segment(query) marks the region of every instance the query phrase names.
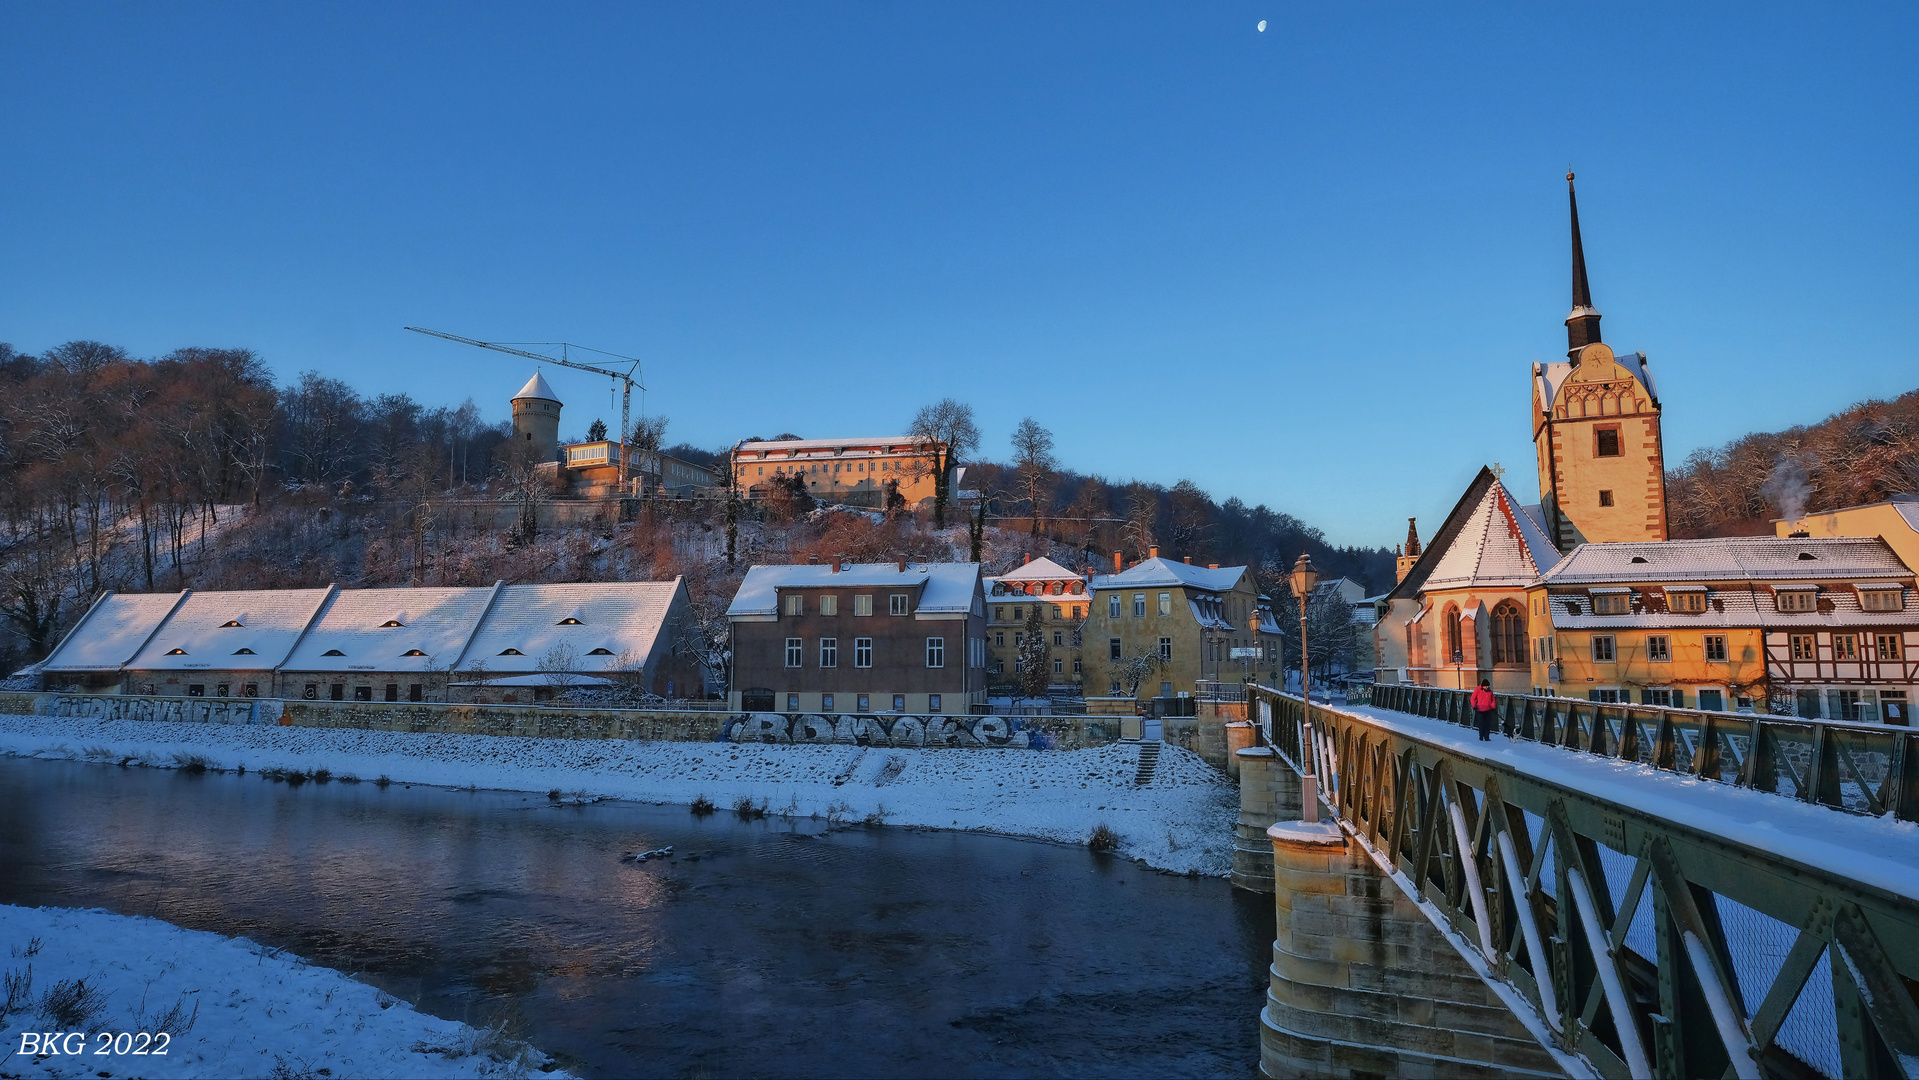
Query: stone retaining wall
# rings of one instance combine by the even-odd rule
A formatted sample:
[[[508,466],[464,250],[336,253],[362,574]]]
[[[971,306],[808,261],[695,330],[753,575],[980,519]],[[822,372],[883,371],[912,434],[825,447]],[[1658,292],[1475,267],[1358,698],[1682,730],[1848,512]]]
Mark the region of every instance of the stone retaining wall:
[[[1119,718],[1095,716],[1014,717],[958,715],[740,713],[658,710],[618,710],[474,704],[347,702],[238,698],[0,693],[0,713],[166,722],[245,724],[525,737],[703,742],[722,741],[801,745],[849,744],[917,748],[1079,749],[1110,744],[1119,739]]]

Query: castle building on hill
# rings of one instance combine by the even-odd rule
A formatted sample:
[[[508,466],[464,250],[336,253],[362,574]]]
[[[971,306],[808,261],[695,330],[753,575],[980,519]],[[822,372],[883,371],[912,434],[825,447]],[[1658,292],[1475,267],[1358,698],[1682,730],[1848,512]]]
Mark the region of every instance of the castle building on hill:
[[[1667,539],[1660,404],[1644,352],[1618,355],[1600,339],[1600,314],[1593,306],[1583,253],[1573,176],[1567,176],[1571,217],[1573,307],[1567,321],[1568,361],[1532,365],[1532,427],[1537,459],[1542,508],[1555,546],[1563,553],[1584,542],[1654,541]]]
[[[536,372],[511,400],[513,442],[531,444],[535,461],[554,472],[555,486],[563,486],[568,497],[584,498],[656,493],[666,491],[686,494],[718,488],[721,476],[712,469],[658,452],[635,452],[631,474],[622,469],[622,443],[618,438],[561,444],[559,437],[562,403],[541,372]]]

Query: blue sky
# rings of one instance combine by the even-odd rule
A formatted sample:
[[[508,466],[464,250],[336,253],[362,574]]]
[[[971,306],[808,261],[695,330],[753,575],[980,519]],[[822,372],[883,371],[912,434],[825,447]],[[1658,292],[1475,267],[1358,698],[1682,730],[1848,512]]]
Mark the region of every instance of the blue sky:
[[[1430,531],[1480,464],[1503,461],[1521,496],[1535,498],[1526,418],[1529,363],[1562,356],[1569,294],[1564,169],[1577,169],[1592,286],[1610,344],[1648,352],[1662,388],[1668,457],[1917,386],[1919,68],[1903,50],[1919,35],[1919,6],[1230,4],[376,4],[6,5],[0,78],[0,338],[28,351],[87,337],[153,356],[183,345],[252,347],[285,379],[313,367],[373,393],[405,391],[432,405],[474,397],[496,421],[530,365],[401,331],[418,324],[490,340],[567,340],[646,358],[647,409],[673,418],[668,437],[715,447],[752,434],[888,434],[941,395],[972,402],[994,457],[1023,415],[1053,428],[1065,464],[1118,479],[1180,480],[1298,514],[1341,543],[1393,544],[1411,513]],[[573,430],[612,412],[603,380],[549,369]]]

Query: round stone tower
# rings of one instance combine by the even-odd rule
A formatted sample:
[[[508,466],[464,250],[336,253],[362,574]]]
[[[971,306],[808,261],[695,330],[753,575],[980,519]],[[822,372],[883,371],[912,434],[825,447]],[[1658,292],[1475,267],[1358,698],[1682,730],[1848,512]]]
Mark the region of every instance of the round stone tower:
[[[511,400],[513,435],[515,442],[530,443],[536,451],[537,459],[542,462],[555,460],[557,456],[559,426],[562,404],[541,373],[537,372]]]

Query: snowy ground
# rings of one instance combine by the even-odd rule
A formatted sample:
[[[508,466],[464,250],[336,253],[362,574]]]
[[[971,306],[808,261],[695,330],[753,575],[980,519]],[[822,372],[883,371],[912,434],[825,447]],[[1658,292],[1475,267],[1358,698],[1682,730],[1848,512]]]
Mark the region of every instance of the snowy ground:
[[[160,921],[93,911],[0,906],[0,968],[6,982],[0,1017],[7,1044],[0,1052],[0,1077],[408,1077],[567,1076],[542,1070],[545,1056],[497,1032],[427,1016],[366,984],[244,939],[182,929]],[[22,1053],[24,1035],[37,1045],[49,1033],[85,1033],[86,1037],[55,1038],[56,1055]]]
[[[1076,751],[941,750],[541,739],[258,726],[179,724],[0,714],[0,753],[172,766],[195,754],[213,768],[329,770],[332,776],[447,786],[562,793],[567,797],[610,797],[660,803],[690,803],[703,795],[724,811],[746,797],[773,814],[861,819],[876,814],[889,824],[986,831],[1082,844],[1100,823],[1119,834],[1120,854],[1172,872],[1228,875],[1238,803],[1236,786],[1192,753],[1166,745],[1150,786],[1135,787],[1138,747],[1124,744]]]

